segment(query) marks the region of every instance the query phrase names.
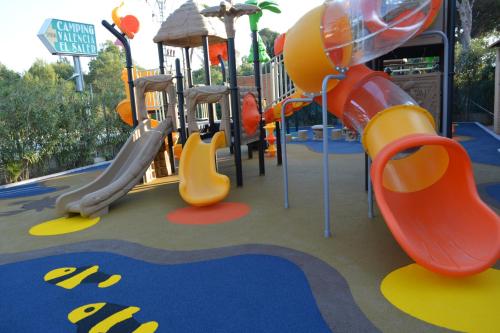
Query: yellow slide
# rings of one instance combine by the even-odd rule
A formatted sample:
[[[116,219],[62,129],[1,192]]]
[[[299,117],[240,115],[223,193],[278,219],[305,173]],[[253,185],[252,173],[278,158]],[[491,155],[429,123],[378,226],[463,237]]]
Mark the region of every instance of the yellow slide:
[[[227,176],[217,173],[216,168],[216,150],[226,146],[225,134],[221,131],[214,135],[210,144],[204,143],[201,139],[200,134],[196,132],[190,135],[183,149],[179,166],[179,176],[180,180],[179,189],[180,194],[184,201],[193,206],[206,206],[214,204],[222,200],[228,195],[230,187],[230,181]]]

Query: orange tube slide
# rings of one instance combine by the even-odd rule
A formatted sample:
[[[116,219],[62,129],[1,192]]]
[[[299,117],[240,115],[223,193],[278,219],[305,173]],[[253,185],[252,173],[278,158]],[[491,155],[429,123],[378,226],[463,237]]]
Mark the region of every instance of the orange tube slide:
[[[417,134],[407,136],[389,144],[381,150],[374,160],[371,171],[374,189],[378,205],[390,230],[400,245],[411,258],[428,269],[445,275],[462,276],[480,272],[495,264],[500,256],[500,218],[480,198],[477,192],[470,160],[464,148],[454,140],[435,135]],[[390,183],[391,171],[398,167],[399,180],[402,185],[410,188],[391,189]],[[411,183],[426,177],[431,179],[428,186],[417,188]],[[418,149],[414,154],[402,159],[393,159],[404,151],[411,151]]]
[[[328,94],[328,109],[362,134],[364,147],[373,160],[371,172],[377,202],[387,224],[398,242],[408,255],[421,265],[438,273],[455,276],[470,275],[487,269],[500,258],[500,218],[478,197],[470,159],[462,146],[455,141],[438,136],[435,131],[433,117],[395,84],[383,73],[372,71],[364,66],[355,66],[348,71],[346,79],[342,81]]]

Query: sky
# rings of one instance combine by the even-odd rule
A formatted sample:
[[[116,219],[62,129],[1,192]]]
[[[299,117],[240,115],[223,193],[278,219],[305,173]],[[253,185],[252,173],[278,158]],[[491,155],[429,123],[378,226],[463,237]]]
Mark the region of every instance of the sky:
[[[42,59],[48,62],[54,62],[58,60],[58,56],[51,55],[36,35],[47,17],[91,24],[95,26],[98,46],[107,40],[115,41],[114,37],[101,25],[101,21],[105,19],[111,22],[111,10],[120,4],[120,0],[0,0],[0,31],[4,31],[0,35],[0,62],[9,68],[21,73],[27,71],[33,62],[37,59]],[[161,24],[153,21],[152,16],[152,11],[155,1],[147,0],[125,0],[125,7],[121,14],[133,14],[140,20],[141,29],[131,43],[132,55],[135,63],[145,68],[149,69],[158,68],[157,47],[152,41]],[[291,0],[277,0],[282,10],[281,14],[277,15],[267,11],[260,22],[260,28],[267,28],[279,32],[285,32],[307,11],[321,4],[324,0],[295,1]],[[237,21],[236,47],[240,55],[245,55],[249,53],[251,41],[248,19],[244,17]],[[185,0],[166,0],[166,16],[185,2]],[[83,71],[87,72],[89,58],[82,58]],[[210,5],[218,5],[221,0],[206,0],[201,2]],[[199,61],[193,58],[195,68],[202,65]]]

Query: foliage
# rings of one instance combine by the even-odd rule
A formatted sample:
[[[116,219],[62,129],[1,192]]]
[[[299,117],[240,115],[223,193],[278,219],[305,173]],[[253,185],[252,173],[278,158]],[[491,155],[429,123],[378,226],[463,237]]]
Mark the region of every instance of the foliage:
[[[483,37],[496,30],[497,33],[500,33],[500,25],[499,21],[500,13],[500,1],[496,0],[476,0],[473,5],[472,18],[473,23],[471,31],[471,38]],[[460,31],[462,28],[462,24],[461,20],[457,20],[457,25]]]
[[[480,121],[487,119],[485,110],[493,110],[494,93],[495,59],[496,50],[488,48],[488,41],[492,39],[492,36],[484,36],[486,37],[472,39],[469,51],[466,51],[461,44],[457,44],[456,54],[457,56],[455,82],[456,95],[455,102],[455,120],[475,120]],[[471,119],[471,113],[482,114],[478,119]],[[496,38],[500,37],[497,34]]]
[[[69,61],[63,58],[52,64],[48,64],[41,60],[36,60],[24,75],[19,75],[0,64],[0,168],[5,173],[2,181],[11,182],[26,179],[30,177],[90,164],[95,156],[101,152],[109,158],[113,157],[117,147],[125,141],[130,132],[130,128],[123,125],[114,112],[115,105],[125,96],[121,77],[124,57],[119,49],[107,43],[91,63],[91,70],[86,79],[88,90],[84,93],[76,93],[73,80],[68,80],[72,75],[73,69]]]
[[[221,68],[220,66],[211,66],[211,79],[212,85],[221,85],[223,84],[223,80]],[[193,84],[196,85],[205,85],[205,73],[204,68],[200,68],[200,69],[192,71],[192,76]]]
[[[267,53],[271,58],[275,56],[274,51],[274,43],[275,39],[279,36],[279,33],[271,30],[267,28],[263,28],[259,33],[266,48]]]
[[[242,63],[237,69],[237,75],[240,76],[249,76],[254,75],[254,68],[253,63],[251,63],[249,62],[247,57],[243,57],[242,59]]]

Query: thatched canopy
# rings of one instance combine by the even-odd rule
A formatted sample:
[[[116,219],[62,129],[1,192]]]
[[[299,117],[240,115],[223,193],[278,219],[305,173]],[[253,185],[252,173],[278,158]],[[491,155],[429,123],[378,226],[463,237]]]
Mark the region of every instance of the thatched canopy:
[[[234,4],[230,1],[221,1],[220,5],[207,8],[202,10],[201,14],[206,17],[216,17],[223,18],[225,26],[226,32],[228,38],[235,38],[235,30],[234,23],[236,18],[246,15],[250,15],[255,14],[261,11],[261,10],[258,6],[245,4]]]
[[[223,42],[227,39],[224,25],[218,18],[207,18],[199,13],[205,8],[195,0],[189,0],[171,14],[162,25],[156,36],[153,39],[154,42],[175,47],[197,47],[202,45],[202,37],[207,36],[210,44]]]

